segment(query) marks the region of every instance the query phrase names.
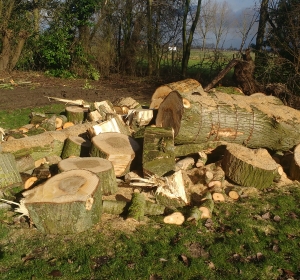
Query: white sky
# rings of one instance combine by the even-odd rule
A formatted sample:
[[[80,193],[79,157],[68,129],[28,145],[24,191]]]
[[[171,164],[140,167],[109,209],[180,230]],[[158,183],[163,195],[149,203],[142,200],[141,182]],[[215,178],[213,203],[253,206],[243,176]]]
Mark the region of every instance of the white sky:
[[[253,7],[254,7],[255,3],[261,2],[257,0],[226,0],[227,3],[232,7],[233,11],[235,11],[246,8]],[[224,2],[224,0],[217,0],[217,2]]]

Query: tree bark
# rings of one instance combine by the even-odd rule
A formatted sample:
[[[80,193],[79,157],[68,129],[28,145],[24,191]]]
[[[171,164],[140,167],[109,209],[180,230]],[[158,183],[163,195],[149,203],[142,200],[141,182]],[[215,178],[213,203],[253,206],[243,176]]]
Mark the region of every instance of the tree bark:
[[[263,149],[249,149],[240,145],[230,144],[228,146],[222,161],[222,167],[227,177],[236,183],[245,187],[255,187],[258,189],[264,189],[270,187],[274,180],[278,175],[278,170],[279,166],[273,159],[270,155],[267,150]]]
[[[167,127],[172,126],[175,132],[175,144],[187,144],[206,143],[210,141],[222,141],[242,144],[251,148],[268,148],[272,150],[279,150],[286,151],[292,148],[300,142],[300,112],[282,104],[278,98],[261,94],[255,94],[250,96],[230,95],[220,92],[205,96],[197,93],[186,95],[180,95],[190,101],[190,108],[184,108],[182,117],[178,116],[177,108],[183,105],[182,97],[180,100],[177,92],[171,92],[164,100],[158,110],[156,121],[156,126],[161,127]]]
[[[21,184],[22,180],[19,171],[18,171],[15,159],[13,155],[9,153],[0,153],[0,189],[1,189],[8,186],[12,186],[16,184]]]
[[[289,172],[292,179],[300,181],[300,144],[298,144],[294,150],[294,155],[293,159],[291,163]]]
[[[79,157],[85,157],[89,156],[89,153],[91,145],[91,141],[78,136],[69,136],[66,140],[64,145],[63,150],[61,155],[62,159],[68,158],[72,156]]]
[[[97,175],[87,170],[71,170],[59,174],[49,179],[43,184],[23,193],[25,206],[28,210],[29,216],[37,229],[47,234],[70,234],[82,232],[88,229],[100,221],[102,210],[102,198],[101,185],[107,182],[101,182]]]

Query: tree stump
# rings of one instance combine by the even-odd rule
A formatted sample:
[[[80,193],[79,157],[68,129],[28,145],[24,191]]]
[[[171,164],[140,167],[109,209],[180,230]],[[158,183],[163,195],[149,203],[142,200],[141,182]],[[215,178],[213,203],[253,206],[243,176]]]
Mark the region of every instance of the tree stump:
[[[101,181],[97,175],[87,170],[70,170],[59,174],[49,179],[43,184],[23,193],[25,197],[23,201],[29,213],[29,216],[37,229],[47,234],[70,234],[82,232],[88,229],[100,221],[102,210],[102,197],[101,184],[106,183]]]
[[[89,151],[91,146],[91,142],[88,140],[78,136],[69,136],[66,140],[64,146],[61,157],[63,159],[67,158],[71,156],[85,157],[89,156]]]
[[[101,188],[103,195],[108,195],[117,193],[118,187],[114,170],[112,163],[108,160],[97,157],[86,157],[84,158],[68,158],[63,160],[58,163],[58,168],[61,172],[65,171],[81,169],[87,170],[97,174],[100,179],[101,184]]]
[[[75,124],[79,124],[83,123],[86,119],[87,118],[88,108],[86,108],[79,106],[67,106],[65,109],[67,118],[69,122],[71,122]]]
[[[147,127],[145,131],[144,137],[143,152],[143,169],[144,175],[151,175],[155,174],[161,176],[175,168],[174,142],[174,133],[172,128]]]
[[[233,181],[238,184],[245,187],[255,187],[258,189],[264,189],[270,187],[274,180],[278,175],[279,170],[280,166],[276,163],[266,149],[256,149],[252,150],[243,146],[235,144],[228,144],[224,157],[222,161],[222,167],[225,172],[226,176]]]
[[[293,180],[297,180],[300,181],[300,144],[298,144],[294,150],[294,156],[290,166],[290,176]]]
[[[19,171],[18,171],[15,159],[13,155],[9,153],[0,153],[0,189],[9,186],[13,186],[13,185],[21,183],[22,181]]]
[[[116,176],[117,177],[122,177],[130,171],[130,167],[132,162],[135,157],[135,153],[140,149],[139,145],[132,137],[119,133],[109,132],[105,132],[107,133],[102,133],[92,138],[92,145],[90,154],[94,157],[100,157],[109,160],[113,164]]]

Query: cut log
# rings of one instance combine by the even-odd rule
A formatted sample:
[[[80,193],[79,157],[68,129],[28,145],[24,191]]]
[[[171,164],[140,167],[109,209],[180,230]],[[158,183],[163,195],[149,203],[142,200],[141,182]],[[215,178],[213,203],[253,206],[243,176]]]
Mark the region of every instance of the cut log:
[[[100,113],[98,112],[100,111],[95,110],[91,112],[88,114],[88,120],[91,121],[98,122],[99,120],[99,122],[103,120],[103,119]]]
[[[300,181],[300,144],[298,144],[295,148],[293,158],[291,162],[289,175],[293,180],[297,180]]]
[[[112,162],[117,177],[122,177],[130,171],[130,167],[132,162],[135,157],[135,153],[140,149],[139,144],[131,137],[120,133],[108,132],[106,133],[102,133],[92,138],[91,156],[104,158]]]
[[[64,129],[68,128],[75,125],[74,124],[73,122],[68,122],[64,123],[64,124],[62,128]]]
[[[144,219],[146,203],[145,197],[143,193],[135,192],[134,192],[132,196],[131,204],[128,211],[128,218],[132,218],[138,221],[142,221]]]
[[[56,130],[57,126],[56,128],[56,121],[57,117],[58,116],[54,115],[53,116],[47,119],[45,119],[41,124],[40,122],[40,127],[44,128],[47,131],[52,131]]]
[[[102,117],[103,120],[109,120],[111,115],[116,115],[116,113],[114,109],[113,105],[110,101],[106,100],[107,101],[95,102],[94,105],[95,109],[98,110],[98,111]]]
[[[116,194],[118,187],[114,170],[112,163],[108,160],[97,157],[87,157],[85,158],[68,158],[63,160],[58,163],[58,168],[61,172],[66,171],[72,170],[81,169],[87,170],[97,174],[100,179],[102,192],[105,195]]]
[[[88,110],[87,108],[84,108],[80,106],[67,106],[65,109],[67,118],[69,122],[71,122],[75,124],[80,124],[84,122],[87,118]]]
[[[177,91],[181,93],[204,92],[202,87],[200,83],[197,81],[193,79],[184,79],[186,80],[179,81],[161,86],[158,88],[156,90],[152,96],[151,103],[149,107],[151,109],[158,109],[161,103],[168,94],[173,91]]]
[[[224,157],[222,161],[222,167],[227,177],[236,183],[242,186],[247,187],[255,187],[259,189],[264,189],[270,187],[274,180],[278,175],[278,168],[280,167],[273,159],[266,149],[256,149],[252,150],[243,146],[235,144],[231,144],[227,146],[227,148]]]
[[[131,97],[122,97],[113,101],[114,106],[120,107],[121,108],[125,107],[127,108],[127,112],[125,114],[127,113],[129,109],[135,109],[142,108],[142,107],[139,102],[138,102],[134,99]],[[124,112],[124,109],[123,110]]]
[[[253,148],[268,148],[272,150],[280,150],[284,151],[292,148],[300,142],[300,111],[291,108],[282,104],[278,98],[261,94],[255,94],[250,96],[230,95],[223,93],[213,94],[210,96],[202,96],[198,94],[192,94],[188,96],[184,96],[191,102],[191,108],[179,110],[183,107],[183,102],[178,93],[173,91],[167,96],[159,107],[156,122],[156,126],[161,127],[173,127],[175,134],[175,145],[186,144],[204,143],[208,141],[222,141],[240,144]]]
[[[24,185],[24,189],[26,189],[26,190],[30,188],[38,179],[37,177],[33,176],[29,178],[25,181]]]
[[[175,167],[175,171],[182,170],[188,170],[193,168],[195,164],[195,162],[194,158],[190,157],[185,157],[185,158],[180,160],[176,162]]]
[[[201,202],[201,207],[200,205],[199,209],[201,212],[201,219],[208,219],[212,218],[212,214],[214,207],[214,202],[210,193],[207,193],[205,197],[203,198]]]
[[[72,156],[79,157],[85,157],[89,156],[89,152],[90,150],[91,144],[90,140],[84,138],[79,136],[69,136],[66,140],[64,145],[61,157],[64,159]]]
[[[46,116],[44,113],[35,112],[31,112],[30,115],[30,124],[32,124],[36,125],[41,123],[48,118]]]
[[[86,123],[84,124],[76,125],[66,129],[59,131],[51,131],[45,132],[41,134],[19,139],[13,139],[13,140],[1,143],[2,152],[11,153],[15,156],[16,159],[26,156],[30,155],[33,159],[35,161],[48,156],[54,155],[61,156],[65,140],[70,136],[76,136],[85,134],[88,128],[94,124],[92,123]]]
[[[13,186],[22,183],[22,180],[19,171],[18,171],[15,159],[13,155],[9,153],[0,153],[0,189],[3,189],[4,187]]]
[[[149,176],[155,174],[161,176],[165,174],[170,171],[174,170],[175,166],[174,143],[174,133],[172,128],[147,127],[144,134],[143,155],[143,168],[144,176]]]
[[[233,187],[227,187],[226,189],[225,187],[225,192],[227,196],[234,200],[238,200],[240,197],[240,191]]]
[[[118,215],[124,214],[129,211],[128,210],[131,204],[131,202],[111,200],[103,200],[103,213]],[[154,203],[151,202],[147,200],[146,201],[144,212],[144,215],[149,216],[160,215],[164,214],[165,208],[164,206]]]
[[[68,121],[67,117],[64,115],[60,115],[56,117],[55,121],[55,125],[56,129],[62,128],[64,124]]]
[[[101,185],[102,183],[97,175],[87,170],[71,170],[59,174],[49,179],[43,184],[23,193],[25,197],[23,200],[26,208],[28,209],[29,216],[37,229],[47,234],[70,234],[82,232],[88,229],[100,221],[102,210],[102,198]]]

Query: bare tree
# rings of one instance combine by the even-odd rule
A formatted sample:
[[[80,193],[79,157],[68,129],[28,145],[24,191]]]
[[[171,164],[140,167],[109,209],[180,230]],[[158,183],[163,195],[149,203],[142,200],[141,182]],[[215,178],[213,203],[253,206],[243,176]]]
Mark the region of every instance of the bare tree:
[[[205,49],[208,37],[209,32],[212,30],[213,23],[212,8],[212,1],[208,0],[206,0],[203,4],[201,9],[200,18],[198,26],[198,29],[201,35],[202,39],[202,51]]]
[[[231,15],[231,10],[229,4],[225,1],[221,3],[214,1],[212,5],[212,15],[214,19],[213,21],[213,25],[212,32],[215,38],[215,51],[219,48],[223,48],[225,42],[230,29]]]

